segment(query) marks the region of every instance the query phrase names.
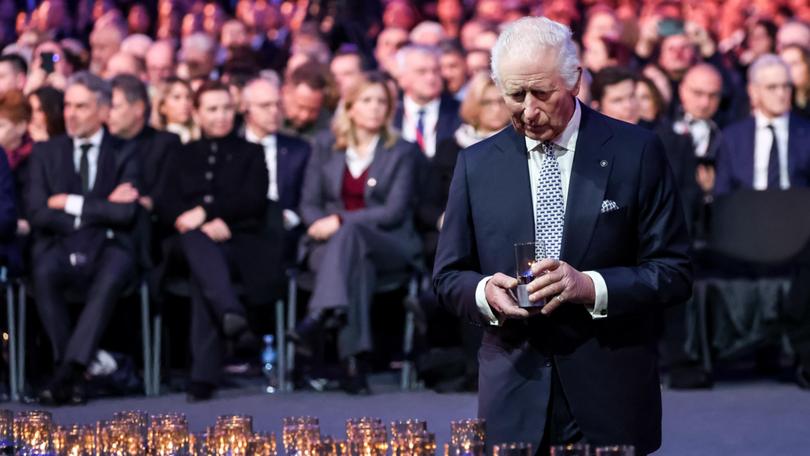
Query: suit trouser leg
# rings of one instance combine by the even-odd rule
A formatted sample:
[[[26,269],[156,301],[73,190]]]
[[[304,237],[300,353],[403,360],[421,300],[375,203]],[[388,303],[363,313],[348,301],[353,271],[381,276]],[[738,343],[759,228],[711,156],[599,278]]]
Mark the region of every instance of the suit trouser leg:
[[[372,349],[372,335],[370,317],[370,310],[377,276],[390,272],[407,269],[410,259],[408,254],[396,246],[402,242],[396,236],[376,228],[362,224],[349,222],[344,224],[323,247],[323,254],[312,257],[309,263],[311,269],[316,271],[315,287],[310,302],[310,315],[317,315],[326,308],[346,308],[349,323],[340,335],[339,350],[341,357],[347,357]]]
[[[99,257],[96,264],[84,307],[80,314],[76,325],[70,337],[65,354],[65,360],[75,362],[84,366],[88,365],[94,356],[116,304],[125,288],[133,280],[135,269],[135,258],[125,250],[115,245],[106,245]]]
[[[60,248],[53,248],[33,257],[32,275],[35,303],[44,328],[51,342],[54,359],[57,363],[65,359],[65,348],[70,338],[70,315],[68,309],[68,305],[63,296],[71,278],[71,267],[66,258],[62,258]]]
[[[191,273],[192,284],[199,287],[204,301],[211,309],[216,317],[220,320],[226,313],[245,314],[244,308],[240,303],[233,284],[225,245],[216,243],[201,231],[195,229],[180,236],[181,245]]]
[[[191,325],[190,329],[191,347],[191,381],[215,384],[220,380],[224,355],[224,343],[217,317],[212,312],[203,296],[200,284],[192,277],[191,296]]]
[[[577,443],[583,441],[584,437],[572,413],[560,381],[556,366],[551,369],[551,385],[550,398],[547,413],[546,426],[543,433],[543,438],[537,453],[539,455],[544,455],[549,454],[550,446],[572,443]]]

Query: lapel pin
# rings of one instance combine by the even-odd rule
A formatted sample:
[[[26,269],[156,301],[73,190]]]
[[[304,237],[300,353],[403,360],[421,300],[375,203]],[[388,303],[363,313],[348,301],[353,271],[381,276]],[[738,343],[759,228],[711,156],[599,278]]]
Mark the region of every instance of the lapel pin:
[[[600,166],[604,168],[605,167],[609,164],[608,163],[606,160],[601,160],[600,162]]]
[[[367,185],[370,187],[374,187],[377,185],[377,181],[376,179],[372,177],[367,181]]]

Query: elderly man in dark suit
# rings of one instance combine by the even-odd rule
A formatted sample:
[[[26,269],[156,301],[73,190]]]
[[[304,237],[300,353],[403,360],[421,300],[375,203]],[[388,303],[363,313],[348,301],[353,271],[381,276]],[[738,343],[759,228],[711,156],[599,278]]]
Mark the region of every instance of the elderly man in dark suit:
[[[282,121],[280,88],[274,82],[264,79],[258,78],[248,82],[243,91],[245,114],[245,140],[263,147],[269,182],[267,193],[267,229],[283,244],[285,260],[293,260],[297,243],[303,229],[298,211],[306,166],[310,153],[310,144],[303,140],[279,133]]]
[[[441,299],[468,320],[486,326],[479,357],[479,416],[486,418],[489,442],[524,441],[539,446],[538,454],[546,454],[550,445],[582,441],[594,444],[622,443],[635,445],[637,454],[649,454],[661,444],[661,401],[656,354],[656,320],[664,307],[685,301],[691,293],[691,268],[688,253],[688,236],[675,182],[668,167],[663,146],[652,132],[605,117],[576,101],[582,71],[569,28],[545,18],[524,18],[513,23],[501,34],[493,50],[492,70],[512,115],[513,126],[461,152],[454,175],[437,254],[433,283]],[[520,308],[510,292],[517,286],[514,244],[529,241],[544,246],[532,267],[533,279],[528,285],[528,301],[540,307]]]
[[[43,404],[80,403],[85,401],[83,382],[84,370],[93,357],[119,295],[132,279],[135,269],[134,241],[131,234],[139,195],[137,188],[138,167],[134,151],[102,128],[110,107],[110,89],[108,84],[90,73],[78,73],[69,82],[65,94],[64,117],[68,134],[35,145],[30,158],[30,180],[27,198],[29,220],[33,229],[32,274],[35,300],[59,366],[53,379],[39,394]],[[65,295],[67,291],[76,292],[84,298],[84,306],[75,326],[71,326]]]
[[[779,56],[767,54],[760,57],[749,67],[748,90],[754,112],[752,116],[728,127],[723,132],[723,138],[717,158],[716,171],[715,195],[719,196],[739,189],[771,190],[810,186],[810,122],[791,112],[792,92],[789,68]]]

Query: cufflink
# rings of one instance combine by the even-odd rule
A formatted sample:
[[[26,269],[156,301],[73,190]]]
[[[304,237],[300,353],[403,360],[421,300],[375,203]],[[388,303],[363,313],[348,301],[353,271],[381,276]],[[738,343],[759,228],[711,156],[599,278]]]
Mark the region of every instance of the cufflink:
[[[374,187],[377,185],[377,181],[376,179],[372,177],[373,178],[368,179],[367,184],[368,186],[373,188]]]

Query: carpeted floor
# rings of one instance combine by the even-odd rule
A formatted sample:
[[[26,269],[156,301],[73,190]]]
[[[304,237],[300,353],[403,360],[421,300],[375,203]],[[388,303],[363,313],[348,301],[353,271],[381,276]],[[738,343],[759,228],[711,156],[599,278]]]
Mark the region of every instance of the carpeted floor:
[[[664,443],[657,455],[687,456],[692,455],[755,456],[797,456],[810,455],[810,392],[800,390],[792,384],[761,380],[721,384],[712,390],[692,392],[664,391]],[[200,404],[187,404],[183,395],[173,394],[160,397],[98,400],[82,407],[67,407],[52,410],[59,423],[88,423],[107,417],[117,410],[141,409],[152,413],[179,411],[187,413],[192,430],[199,431],[212,424],[218,414],[235,413],[254,415],[256,429],[279,432],[282,416],[311,415],[320,417],[323,434],[343,435],[345,418],[362,416],[377,416],[388,422],[396,419],[413,418],[426,418],[440,445],[449,439],[449,420],[475,416],[476,400],[474,395],[441,395],[428,391],[405,393],[390,391],[364,397],[354,397],[339,393],[301,393],[266,395],[256,388],[223,391],[216,400]],[[33,408],[25,405],[7,403],[5,407],[17,410]]]

